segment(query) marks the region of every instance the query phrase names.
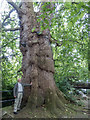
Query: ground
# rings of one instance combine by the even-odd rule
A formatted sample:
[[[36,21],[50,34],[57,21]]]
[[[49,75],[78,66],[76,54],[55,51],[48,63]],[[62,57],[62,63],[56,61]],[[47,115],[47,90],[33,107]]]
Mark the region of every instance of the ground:
[[[80,106],[73,104],[67,104],[67,107],[66,112],[60,111],[58,108],[58,111],[59,115],[52,114],[43,107],[40,108],[40,107],[32,111],[28,108],[24,108],[20,110],[22,111],[19,111],[17,115],[14,115],[13,112],[13,106],[5,107],[2,109],[3,113],[2,111],[3,115],[3,118],[89,118],[89,116],[90,118],[89,113],[86,107],[88,104],[88,100],[82,100],[84,101],[81,101],[85,103],[81,106]]]
[[[64,110],[64,111],[59,109],[55,110],[58,111],[57,115],[53,113],[51,113],[47,110],[46,109],[44,106],[34,109],[36,110],[31,110],[31,109],[27,107],[27,108],[25,107],[18,112],[18,114],[14,115],[13,112],[13,105],[11,106],[6,107],[2,108],[2,112],[3,118],[88,118],[88,120],[90,120],[89,117],[90,119],[90,115],[89,102],[90,98],[88,95],[88,99],[87,99],[80,97],[80,95],[76,97],[77,101],[78,104],[73,103],[69,102],[67,102],[69,103],[64,105],[66,106]]]

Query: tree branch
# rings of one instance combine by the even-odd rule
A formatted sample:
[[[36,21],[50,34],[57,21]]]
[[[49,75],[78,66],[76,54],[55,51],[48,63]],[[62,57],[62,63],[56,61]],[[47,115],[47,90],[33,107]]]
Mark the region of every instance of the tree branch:
[[[18,73],[22,71],[22,68],[21,68],[16,72]]]
[[[7,1],[17,12],[19,15],[21,13],[21,9],[11,0],[7,0]]]
[[[10,18],[10,14],[16,9],[12,9],[9,13],[5,18],[3,21],[2,26],[2,28],[4,24],[7,19]]]
[[[57,43],[57,40],[51,36],[51,38],[55,41],[50,40],[50,42],[55,43],[56,43],[56,46],[61,46],[62,45],[63,41],[59,41],[62,43],[61,44]]]
[[[53,36],[50,37],[55,41],[50,41],[56,43],[56,46],[61,46],[63,43],[63,41],[60,41],[62,44],[57,43],[57,41],[54,37],[53,39]],[[71,40],[67,40],[67,41],[74,42],[79,43],[77,44],[84,45],[76,40],[75,41]]]
[[[2,30],[6,32],[9,31],[16,31],[21,29],[18,27],[16,28],[12,28],[4,29]]]
[[[22,2],[20,2],[19,7],[19,9],[22,5]]]
[[[17,37],[8,42],[4,45],[1,46],[0,49],[5,47],[10,43],[17,39],[21,38],[19,37]],[[7,38],[6,38],[6,39],[10,40]]]
[[[80,3],[74,2],[71,3],[74,4],[78,4]]]
[[[21,55],[17,53],[14,54],[12,54],[8,56],[2,55],[4,56],[0,56],[0,60],[3,59],[7,59],[11,57],[13,57],[17,55]]]

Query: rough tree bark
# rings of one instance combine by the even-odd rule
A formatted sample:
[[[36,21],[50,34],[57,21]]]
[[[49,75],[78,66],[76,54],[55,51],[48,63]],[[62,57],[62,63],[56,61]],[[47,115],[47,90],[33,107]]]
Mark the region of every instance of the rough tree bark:
[[[37,107],[39,107],[43,105],[49,110],[52,111],[56,109],[54,108],[60,108],[61,110],[64,109],[64,103],[66,102],[65,99],[62,94],[58,89],[55,84],[54,77],[53,78],[54,72],[54,64],[52,52],[50,44],[50,34],[48,30],[45,30],[42,35],[38,35],[36,32],[32,32],[33,27],[37,27],[37,31],[39,30],[38,25],[36,21],[36,17],[34,13],[33,7],[33,3],[32,2],[26,3],[28,2],[22,3],[22,8],[24,12],[24,14],[21,14],[20,17],[20,39],[20,49],[23,55],[22,64],[22,73],[23,71],[22,82],[25,83],[30,83],[32,80],[32,84],[33,83],[31,88],[29,87],[25,87],[24,92],[23,105],[25,105],[33,109]]]

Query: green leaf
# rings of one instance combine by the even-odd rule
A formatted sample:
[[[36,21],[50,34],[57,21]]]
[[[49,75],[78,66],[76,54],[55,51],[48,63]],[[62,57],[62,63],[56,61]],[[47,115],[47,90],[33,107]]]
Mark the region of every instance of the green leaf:
[[[32,30],[32,32],[34,32],[36,28],[35,26]]]

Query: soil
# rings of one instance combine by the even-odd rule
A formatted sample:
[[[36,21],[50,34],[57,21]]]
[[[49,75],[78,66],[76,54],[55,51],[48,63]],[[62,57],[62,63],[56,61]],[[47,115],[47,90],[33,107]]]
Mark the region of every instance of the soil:
[[[58,108],[58,111],[59,115],[52,114],[43,107],[43,106],[36,109],[32,111],[32,110],[29,109],[31,108],[24,108],[19,111],[18,114],[14,115],[13,112],[13,106],[5,107],[2,109],[3,118],[90,118],[90,115],[88,109],[85,108],[85,104],[84,106],[80,106],[73,104],[67,104],[67,107],[66,112],[63,113],[63,111],[60,111]]]

